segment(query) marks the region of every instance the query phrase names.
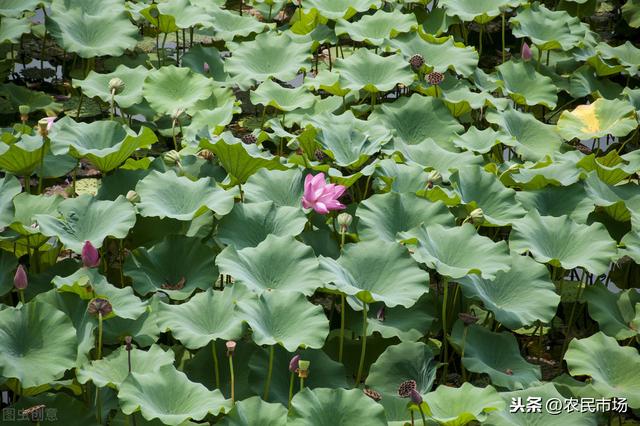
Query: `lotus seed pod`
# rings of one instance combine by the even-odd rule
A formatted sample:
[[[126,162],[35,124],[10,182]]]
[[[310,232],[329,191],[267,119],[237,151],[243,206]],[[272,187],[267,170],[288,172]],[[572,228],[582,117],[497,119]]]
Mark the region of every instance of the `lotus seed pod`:
[[[337,221],[340,229],[340,233],[346,233],[348,229],[352,222],[353,218],[349,213],[340,213],[337,217]]]
[[[82,262],[85,267],[90,268],[97,267],[100,263],[100,256],[98,250],[93,246],[91,242],[87,240],[84,244],[81,255]]]
[[[100,298],[95,298],[88,304],[87,312],[92,315],[96,315],[101,314],[103,317],[106,316],[112,312],[112,306],[108,300]]]
[[[418,54],[414,54],[409,60],[409,62],[411,66],[414,70],[416,70],[420,68],[424,65],[424,58],[422,55]]]
[[[363,390],[364,394],[366,395],[375,401],[380,401],[382,398],[381,394],[373,389],[367,388]]]
[[[21,263],[18,267],[14,276],[14,287],[19,290],[23,290],[27,288],[28,284],[28,278],[26,270],[22,264]]]
[[[119,94],[124,90],[125,86],[125,85],[124,81],[119,78],[115,77],[110,80],[108,84],[109,90],[111,94]]]
[[[521,56],[523,61],[527,62],[531,60],[532,58],[532,52],[528,44],[526,42],[522,44],[521,52]]]
[[[417,388],[417,384],[415,380],[407,380],[403,382],[399,385],[398,391],[398,395],[401,397],[405,398],[410,396],[411,391],[416,389]]]
[[[439,72],[433,71],[427,75],[427,81],[432,85],[440,85],[444,79],[444,74]]]
[[[293,372],[294,373],[298,371],[299,367],[299,363],[301,356],[298,354],[291,358],[289,365],[289,371]]]
[[[300,378],[307,378],[309,373],[309,371],[310,361],[304,360],[299,360],[298,365],[298,374]]]
[[[244,144],[254,144],[257,142],[257,138],[252,134],[246,134],[242,136],[241,139]]]
[[[132,336],[126,336],[125,339],[125,348],[127,351],[131,351],[132,349]]]
[[[322,162],[325,158],[326,156],[322,150],[318,149],[316,149],[314,153],[314,155],[317,161]]]
[[[45,117],[47,118],[43,118],[38,121],[38,132],[42,137],[46,137],[47,136],[49,131],[53,125],[53,120],[55,120],[55,118],[51,117]]]
[[[414,404],[419,405],[423,402],[423,399],[421,395],[416,389],[412,389],[410,392],[410,396],[409,394],[411,400]]]
[[[229,357],[233,356],[237,345],[235,341],[231,340],[230,340],[226,342],[227,356]]]
[[[180,162],[181,158],[180,154],[176,151],[172,150],[167,152],[163,155],[163,158],[164,162],[168,165],[175,165],[175,164]]]
[[[28,115],[30,112],[30,106],[26,105],[20,105],[19,108],[19,112],[21,115],[22,116],[28,116]]]
[[[136,191],[132,190],[129,190],[126,195],[126,199],[132,203],[137,203],[140,201],[140,197],[138,193]]]
[[[475,208],[469,215],[469,217],[472,223],[476,224],[480,224],[484,222],[484,214],[482,209],[480,208]]]

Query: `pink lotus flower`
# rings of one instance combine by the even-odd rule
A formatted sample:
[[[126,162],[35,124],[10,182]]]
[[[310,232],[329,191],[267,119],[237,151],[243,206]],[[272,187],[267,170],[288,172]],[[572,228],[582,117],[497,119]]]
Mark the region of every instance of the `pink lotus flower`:
[[[54,121],[58,118],[54,116],[49,116],[42,119],[47,122],[47,131],[50,131],[54,124]]]
[[[317,213],[326,214],[333,210],[340,210],[347,207],[337,200],[346,190],[345,186],[333,184],[326,184],[324,173],[320,173],[315,176],[308,174],[305,179],[304,188],[304,193],[302,199],[302,204],[305,209],[313,208]]]
[[[521,56],[524,61],[527,62],[531,60],[532,58],[532,53],[530,48],[528,44],[525,42],[522,46],[521,52]]]
[[[14,284],[15,288],[19,290],[23,290],[27,288],[28,284],[28,279],[26,271],[23,265],[21,264],[20,264],[17,269],[14,278]]]
[[[100,263],[100,256],[98,250],[92,245],[90,241],[86,241],[82,249],[81,257],[84,266],[90,268],[97,267]]]

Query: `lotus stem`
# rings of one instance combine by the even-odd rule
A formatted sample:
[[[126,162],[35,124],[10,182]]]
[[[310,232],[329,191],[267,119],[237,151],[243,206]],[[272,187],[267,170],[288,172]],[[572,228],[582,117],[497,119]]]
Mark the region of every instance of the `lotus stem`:
[[[293,390],[295,378],[295,373],[293,372],[291,372],[290,377],[290,382],[288,400],[288,409],[291,409],[291,403],[293,395]]]
[[[229,364],[230,375],[231,387],[231,394],[232,404],[235,404],[235,379],[233,363],[233,356],[228,356]]]
[[[304,377],[300,377],[300,391],[302,391],[304,387]]]
[[[178,119],[176,118],[175,117],[172,121],[172,137],[175,151],[179,151],[179,150],[176,137],[175,130],[176,123]]]
[[[414,426],[414,415],[413,410],[410,409],[409,411],[410,411],[411,426]]]
[[[442,314],[442,321],[443,339],[442,343],[443,349],[443,361],[444,365],[443,370],[442,383],[446,384],[447,375],[448,369],[448,353],[447,330],[447,310],[448,288],[448,281],[446,277],[443,277],[443,291]]]
[[[564,354],[567,348],[570,338],[569,338],[575,315],[577,307],[580,302],[580,298],[582,294],[584,288],[587,284],[587,278],[588,274],[585,268],[581,268],[583,269],[583,276],[581,280],[579,285],[577,294],[576,299],[572,307],[567,325],[567,329],[562,349],[561,354]]]
[[[19,293],[19,298],[20,302],[24,305],[25,304],[24,291],[25,290],[21,289],[17,292]]]
[[[269,361],[267,375],[264,392],[263,396],[263,400],[267,401],[268,400],[271,381],[272,376],[274,356],[275,346],[271,346],[270,348],[269,357]]]
[[[484,29],[484,25],[480,25],[479,38],[479,52],[478,50],[479,57],[481,57],[483,48],[483,41]]]
[[[506,35],[505,37],[506,29],[506,20],[505,11],[503,11],[502,14],[502,25],[501,29],[502,43],[502,63],[506,62]]]
[[[215,341],[214,339],[212,342],[212,353],[214,364],[215,380],[216,386],[219,390],[220,386],[219,365],[219,363],[216,348]]]
[[[74,168],[72,174],[72,193],[71,197],[74,198],[75,198],[76,194],[76,188],[77,172],[77,168],[79,163],[79,159]]]
[[[98,340],[97,355],[97,359],[100,360],[102,356],[102,345],[103,323],[103,319],[102,312],[98,312]]]
[[[418,405],[418,406],[422,419],[423,426],[427,426],[427,424],[424,412],[421,406],[422,405]]]
[[[43,186],[43,165],[45,153],[47,138],[43,136],[43,144],[40,150],[40,168],[38,174],[38,195],[42,194]]]
[[[463,382],[466,382],[467,380],[466,368],[462,365],[462,360],[464,357],[466,338],[468,330],[468,327],[465,323],[463,334],[461,346],[461,367]]]
[[[364,365],[366,351],[367,331],[367,304],[365,301],[363,304],[363,316],[362,321],[363,319],[362,334],[362,341],[360,359],[358,368],[356,378],[355,386],[358,387],[361,379]]]
[[[340,334],[339,348],[338,361],[342,362],[343,357],[344,341],[345,319],[345,295],[340,293],[341,303],[341,311]]]
[[[24,188],[26,193],[29,194],[30,194],[30,176],[26,175],[25,175],[23,179],[24,181]]]

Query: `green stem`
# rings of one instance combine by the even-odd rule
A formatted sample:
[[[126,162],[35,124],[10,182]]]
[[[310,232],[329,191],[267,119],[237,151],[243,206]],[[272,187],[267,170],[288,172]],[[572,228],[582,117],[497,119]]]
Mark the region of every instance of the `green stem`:
[[[340,294],[341,302],[341,319],[339,348],[338,361],[342,363],[343,355],[344,341],[345,319],[345,294]]]
[[[421,406],[422,405],[418,405],[418,406],[422,419],[423,426],[427,426],[425,415],[423,410]]]
[[[179,151],[175,131],[175,127],[177,119],[177,118],[172,120],[172,137],[175,151]]]
[[[446,277],[443,277],[443,291],[442,314],[442,321],[443,339],[442,343],[444,356],[443,361],[444,365],[443,370],[442,384],[446,383],[447,374],[448,370],[448,353],[447,330],[447,309],[448,287],[448,282]]]
[[[355,386],[358,387],[361,379],[364,366],[365,356],[366,352],[367,330],[367,304],[365,301],[363,304],[363,315],[362,322],[363,320],[362,333],[362,341],[360,358],[356,378]]]
[[[76,197],[76,187],[77,173],[77,169],[79,161],[78,162],[76,165],[76,167],[74,167],[72,175],[72,192],[71,197],[74,198]]]
[[[43,137],[43,144],[40,150],[40,159],[38,177],[38,194],[39,196],[42,192],[43,188],[43,165],[45,154],[47,139],[46,137]]]
[[[506,30],[506,20],[505,13],[503,10],[502,15],[502,34],[501,32],[502,38],[502,63],[506,62],[506,40],[505,36]]]
[[[97,359],[100,360],[102,356],[102,346],[103,324],[103,317],[101,312],[98,312],[98,340],[97,355]]]
[[[300,391],[302,391],[304,387],[304,377],[300,377]]]
[[[23,179],[24,179],[24,188],[26,193],[29,194],[30,194],[30,186],[31,188],[30,181],[30,176],[25,175]]]
[[[231,385],[231,394],[232,404],[235,404],[235,379],[233,363],[233,356],[228,356],[229,362],[230,375]]]
[[[216,349],[215,340],[213,340],[212,343],[212,354],[214,363],[214,367],[215,377],[216,386],[219,390],[220,386],[219,363],[219,362]]]
[[[25,290],[21,289],[19,291],[19,298],[20,302],[24,305],[25,304],[24,291]]]
[[[288,409],[291,409],[291,402],[293,395],[293,390],[295,378],[295,373],[293,372],[291,372],[290,379],[289,393],[288,400]]]
[[[484,25],[480,25],[479,38],[479,50],[478,52],[480,58],[482,54],[483,44],[484,26]]]
[[[569,338],[574,319],[575,314],[577,307],[580,302],[580,298],[582,294],[584,288],[587,284],[587,279],[588,273],[583,267],[583,276],[581,280],[579,285],[577,294],[576,299],[572,307],[567,325],[567,329],[562,349],[561,354],[564,354],[567,348],[570,338]]]
[[[271,346],[270,349],[269,357],[269,361],[267,375],[264,392],[263,396],[263,400],[267,401],[268,399],[271,381],[272,375],[274,356],[275,346]]]

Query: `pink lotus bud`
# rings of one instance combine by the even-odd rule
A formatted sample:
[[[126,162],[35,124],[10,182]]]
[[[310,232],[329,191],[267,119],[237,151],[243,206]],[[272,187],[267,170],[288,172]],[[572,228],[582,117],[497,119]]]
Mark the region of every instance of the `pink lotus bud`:
[[[521,56],[523,60],[527,62],[531,60],[532,58],[532,53],[530,48],[528,44],[525,42],[522,46],[521,52]]]
[[[383,304],[377,312],[376,316],[377,320],[382,322],[385,321],[385,307]]]
[[[82,260],[84,266],[90,268],[97,267],[100,263],[100,256],[98,250],[92,245],[90,241],[86,240],[82,250],[81,256]]]
[[[233,356],[234,353],[237,345],[235,341],[231,340],[226,342],[227,354],[228,358],[229,357]],[[214,344],[216,343],[211,343]]]
[[[294,373],[298,371],[299,367],[299,363],[301,356],[299,355],[295,355],[290,361],[289,366],[289,370]]]
[[[210,67],[208,63],[206,61],[203,65],[203,69],[205,73],[209,73],[210,71]]]
[[[19,290],[23,290],[27,288],[28,284],[28,280],[27,273],[23,265],[21,264],[20,264],[17,269],[14,278],[14,284],[15,288]]]

